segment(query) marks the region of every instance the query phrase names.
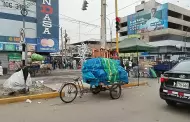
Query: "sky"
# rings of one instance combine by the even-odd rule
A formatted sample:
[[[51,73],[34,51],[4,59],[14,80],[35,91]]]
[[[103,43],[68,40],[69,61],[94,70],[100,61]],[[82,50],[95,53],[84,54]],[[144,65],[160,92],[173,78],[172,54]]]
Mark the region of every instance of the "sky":
[[[87,0],[89,4],[88,3],[88,7],[86,11],[82,11],[81,8],[82,8],[83,0],[59,0],[59,11],[60,25],[65,31],[65,28],[70,39],[70,43],[73,43],[82,41],[87,40],[91,38],[100,39],[100,28],[98,27],[101,23],[100,24],[101,4],[101,0]],[[125,7],[127,8],[120,10],[118,14],[120,18],[121,17],[122,17],[135,13],[135,6],[140,4],[142,0],[118,0],[118,9]],[[107,18],[107,40],[110,40],[110,26],[112,27],[113,34],[113,39],[115,36],[115,12],[114,14],[115,8],[115,0],[107,0],[107,15],[110,14]],[[175,4],[190,10],[190,0],[155,0],[158,2],[164,4],[162,3],[167,3],[167,2]],[[87,25],[82,24],[81,23],[79,27],[79,23],[75,21],[70,21],[73,19],[77,19],[75,20],[87,22],[94,25],[99,25],[97,26]],[[112,21],[113,22],[112,26],[111,25]],[[146,0],[144,1],[148,1],[150,0]],[[112,14],[109,13],[114,13]]]

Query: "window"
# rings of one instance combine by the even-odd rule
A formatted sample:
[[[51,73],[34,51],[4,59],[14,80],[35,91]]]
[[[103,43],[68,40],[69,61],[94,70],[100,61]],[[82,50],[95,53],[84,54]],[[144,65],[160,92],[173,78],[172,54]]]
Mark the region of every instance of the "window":
[[[173,69],[173,70],[177,71],[181,71],[190,72],[190,68],[188,66],[190,65],[190,61],[184,61],[176,65]]]

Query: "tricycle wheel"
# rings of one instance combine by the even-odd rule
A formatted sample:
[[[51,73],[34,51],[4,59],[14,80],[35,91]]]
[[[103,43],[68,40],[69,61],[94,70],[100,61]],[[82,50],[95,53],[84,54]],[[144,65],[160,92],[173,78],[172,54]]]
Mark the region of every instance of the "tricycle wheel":
[[[97,94],[101,92],[99,91],[101,91],[99,87],[92,88],[92,87],[91,85],[90,90],[93,94]]]
[[[60,98],[63,102],[67,103],[71,103],[77,96],[78,92],[77,86],[75,84],[71,83],[67,83],[63,85],[61,86],[63,87],[61,87],[59,92]]]
[[[119,99],[121,95],[121,89],[122,91],[121,86],[121,84],[113,84],[110,89],[110,97],[113,99]]]

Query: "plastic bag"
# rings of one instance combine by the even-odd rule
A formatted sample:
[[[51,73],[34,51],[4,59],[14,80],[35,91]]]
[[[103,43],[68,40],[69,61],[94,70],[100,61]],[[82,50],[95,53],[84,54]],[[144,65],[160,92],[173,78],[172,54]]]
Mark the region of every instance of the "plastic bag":
[[[25,84],[23,73],[23,70],[19,70],[21,71],[15,73],[8,79],[7,79],[3,85],[4,88],[7,89],[11,90],[12,91],[16,91],[21,90],[32,85],[32,82],[30,74],[29,73],[26,81],[26,87]]]

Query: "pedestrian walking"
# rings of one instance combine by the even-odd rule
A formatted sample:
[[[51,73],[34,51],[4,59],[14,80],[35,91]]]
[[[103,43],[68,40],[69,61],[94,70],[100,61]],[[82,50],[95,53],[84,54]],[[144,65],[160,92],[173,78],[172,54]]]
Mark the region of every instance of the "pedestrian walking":
[[[3,69],[1,61],[0,62],[0,76],[3,76]]]

